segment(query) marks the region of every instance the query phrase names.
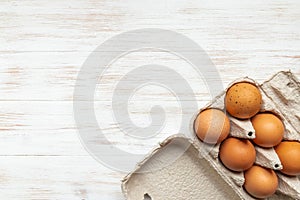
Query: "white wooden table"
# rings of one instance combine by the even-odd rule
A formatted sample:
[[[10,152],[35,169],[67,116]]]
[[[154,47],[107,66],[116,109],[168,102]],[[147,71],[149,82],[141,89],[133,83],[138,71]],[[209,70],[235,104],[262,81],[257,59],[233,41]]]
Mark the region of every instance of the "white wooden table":
[[[119,182],[126,173],[113,171],[99,163],[87,153],[80,143],[73,116],[73,92],[77,74],[86,58],[96,47],[109,38],[125,31],[143,28],[160,28],[172,30],[185,35],[199,44],[209,55],[219,71],[224,87],[234,79],[248,75],[260,82],[265,80],[278,71],[291,69],[299,78],[300,74],[300,2],[296,0],[292,1],[251,1],[247,2],[235,1],[220,2],[187,0],[183,1],[127,1],[98,0],[36,1],[32,0],[16,1],[0,1],[0,199],[123,199]],[[170,125],[160,134],[148,141],[139,142],[136,140],[128,141],[121,137],[109,137],[115,144],[121,148],[136,152],[146,153],[159,142],[176,131],[173,125],[176,115],[171,113],[169,121]],[[180,59],[170,59],[167,54],[148,53],[134,54],[119,63],[113,64],[117,72],[120,66],[130,67],[131,63],[138,64],[159,62],[180,68]],[[146,93],[140,93],[140,105],[133,109],[133,119],[140,119],[137,123],[147,123],[147,116],[142,107],[147,99]],[[197,93],[200,107],[209,101],[209,92],[202,90]],[[161,103],[173,106],[174,100],[162,96],[155,99]],[[197,90],[197,80],[191,77],[192,84]],[[98,98],[99,104],[110,100]],[[116,133],[115,129],[108,129],[107,133]],[[115,82],[116,77],[111,77]]]

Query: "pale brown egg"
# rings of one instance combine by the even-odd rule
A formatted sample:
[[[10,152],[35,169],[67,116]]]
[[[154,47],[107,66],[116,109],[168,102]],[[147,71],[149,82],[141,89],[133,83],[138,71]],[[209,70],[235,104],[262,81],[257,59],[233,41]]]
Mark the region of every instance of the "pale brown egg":
[[[260,92],[258,88],[254,85],[250,83],[246,82],[241,82],[233,85],[228,89],[226,93],[225,102],[226,110],[234,117],[242,119],[247,119],[252,117],[259,112],[262,102],[262,97]]]
[[[251,121],[255,131],[256,138],[253,141],[258,145],[262,147],[273,147],[277,145],[282,141],[284,133],[284,126],[282,122],[278,117],[273,114],[269,113],[262,113],[255,115],[251,120]]]
[[[269,169],[254,165],[248,170],[244,173],[245,180],[244,187],[247,192],[254,197],[259,198],[265,198],[269,197],[275,193],[278,186],[278,178],[275,172],[271,169]]]
[[[256,153],[255,149],[253,145],[249,140],[233,138],[228,138],[221,144],[219,153],[220,159],[225,166],[229,169],[235,171],[243,171],[248,169],[254,164],[256,157]]]
[[[213,144],[219,143],[223,141],[228,135],[230,131],[230,122],[228,118],[223,111],[216,109],[206,109],[200,113],[195,121],[194,127],[197,135],[199,139],[206,143]]]
[[[285,142],[281,142],[277,147],[276,145],[275,150],[282,164],[283,168],[281,171],[283,173],[288,175],[295,176],[300,175],[300,144],[299,142],[291,141],[283,141]]]

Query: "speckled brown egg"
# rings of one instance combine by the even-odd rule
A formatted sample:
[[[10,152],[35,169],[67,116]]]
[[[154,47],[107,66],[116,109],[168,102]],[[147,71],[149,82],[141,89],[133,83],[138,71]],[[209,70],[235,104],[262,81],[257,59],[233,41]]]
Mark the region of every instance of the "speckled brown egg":
[[[262,102],[262,97],[260,92],[258,88],[254,85],[250,83],[246,82],[241,82],[233,85],[227,90],[225,100],[226,110],[234,117],[242,119],[247,119],[252,117],[259,112]]]
[[[283,168],[281,171],[283,173],[288,175],[295,176],[300,175],[300,143],[295,141],[283,141],[285,142],[281,142],[277,147],[276,145],[275,150],[282,164]]]
[[[229,169],[235,171],[243,171],[248,169],[254,164],[256,157],[256,151],[253,145],[249,140],[234,138],[228,138],[221,144],[219,154],[220,159],[225,166]]]
[[[265,198],[269,197],[275,193],[277,189],[278,185],[278,178],[275,172],[271,169],[269,169],[262,167],[254,165],[248,170],[244,173],[245,180],[244,187],[247,192],[254,197],[259,198]]]
[[[273,147],[277,145],[282,141],[284,133],[284,126],[281,120],[275,115],[271,113],[260,113],[256,115],[251,119],[251,121],[253,126],[255,130],[256,137],[253,141],[258,145],[262,147]]]
[[[200,113],[195,121],[194,125],[195,131],[199,139],[206,143],[213,144],[219,143],[223,141],[228,135],[230,131],[230,122],[228,118],[223,111],[216,109],[206,109]]]

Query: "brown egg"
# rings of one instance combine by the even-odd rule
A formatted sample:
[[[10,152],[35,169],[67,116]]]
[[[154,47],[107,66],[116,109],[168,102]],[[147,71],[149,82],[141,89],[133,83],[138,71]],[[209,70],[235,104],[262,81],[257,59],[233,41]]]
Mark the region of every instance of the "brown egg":
[[[194,125],[195,131],[199,139],[206,143],[213,144],[219,143],[223,141],[228,135],[230,131],[230,122],[228,118],[223,111],[216,109],[206,109],[199,114],[196,120]]]
[[[259,198],[265,198],[269,197],[275,193],[278,186],[278,179],[276,173],[271,169],[269,169],[254,165],[248,170],[244,173],[245,180],[244,187],[247,192],[254,197]]]
[[[229,113],[233,116],[237,118],[243,119],[247,119],[252,117],[259,112],[262,102],[262,97],[260,92],[258,88],[254,85],[250,83],[245,82],[241,82],[235,84],[228,89],[226,93],[225,102],[226,108]]]
[[[284,133],[284,126],[281,120],[276,116],[270,113],[261,113],[254,116],[251,120],[252,124],[255,130],[256,137],[253,141],[258,145],[262,147],[272,147],[277,145],[282,141]]]
[[[283,169],[280,171],[283,173],[288,175],[295,176],[300,175],[300,144],[299,142],[291,141],[283,141],[285,142],[281,142],[277,147],[276,145],[275,150],[283,166]]]
[[[219,155],[222,162],[226,167],[234,171],[243,171],[248,169],[254,164],[256,157],[256,153],[255,149],[253,145],[249,140],[233,138],[228,138],[221,144],[220,149]]]

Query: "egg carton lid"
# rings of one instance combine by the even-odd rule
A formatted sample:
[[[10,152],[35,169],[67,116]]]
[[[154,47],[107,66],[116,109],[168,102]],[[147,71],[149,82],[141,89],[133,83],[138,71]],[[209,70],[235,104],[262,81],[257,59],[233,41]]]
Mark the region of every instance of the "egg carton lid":
[[[179,134],[171,136],[165,140],[157,147],[137,165],[135,170],[127,175],[122,181],[122,190],[126,199],[130,200],[134,200],[153,199],[151,200],[186,199],[194,200],[203,199],[255,199],[246,193],[242,186],[244,182],[241,172],[234,173],[223,166],[218,159],[214,159],[213,156],[203,154],[203,149],[206,145],[196,140],[191,139]],[[273,76],[271,79],[260,85],[260,88],[265,91],[269,98],[276,102],[276,106],[284,111],[289,110],[289,113],[282,113],[294,129],[300,134],[300,119],[299,115],[300,107],[299,101],[300,89],[300,84],[296,77],[289,71],[282,71]],[[269,198],[273,200],[280,199],[300,199],[299,184],[299,177],[295,177],[294,179],[290,179],[284,176],[280,178],[281,189]],[[293,105],[293,110],[288,108]],[[249,79],[245,76],[244,80]]]

